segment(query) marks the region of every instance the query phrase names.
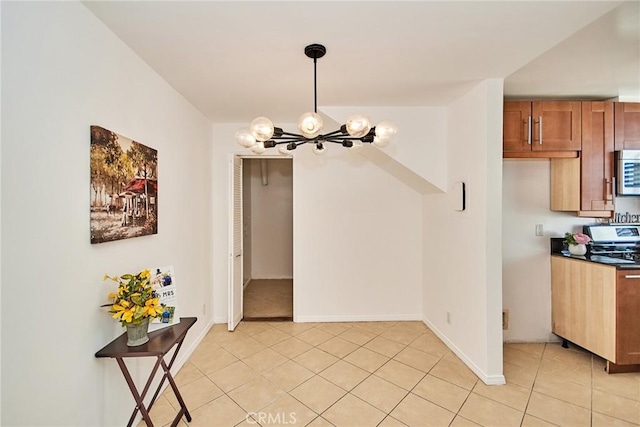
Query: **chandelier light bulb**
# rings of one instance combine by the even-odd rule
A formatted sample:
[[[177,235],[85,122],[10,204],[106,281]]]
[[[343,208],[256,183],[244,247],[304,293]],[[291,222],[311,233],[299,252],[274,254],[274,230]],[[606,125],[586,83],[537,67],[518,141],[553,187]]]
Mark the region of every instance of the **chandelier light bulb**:
[[[323,127],[323,121],[320,115],[314,112],[306,112],[299,117],[298,122],[298,128],[304,137],[311,139],[318,135],[321,131]]]
[[[251,122],[249,129],[251,133],[257,141],[263,142],[269,140],[273,136],[274,132],[274,126],[271,120],[265,117],[258,117]]]
[[[313,152],[318,155],[322,155],[326,154],[327,150],[327,146],[326,143],[317,142],[313,147]]]
[[[372,144],[377,146],[378,147],[384,147],[388,145],[390,141],[389,139],[385,139],[375,136],[372,142]]]
[[[236,142],[240,145],[246,148],[249,148],[256,144],[256,140],[249,130],[250,129],[241,129],[236,132],[235,135]]]
[[[292,154],[292,151],[288,149],[286,145],[280,145],[278,148],[279,153],[283,155],[288,155]]]
[[[346,129],[349,135],[354,136],[352,137],[360,138],[368,134],[371,128],[371,126],[369,118],[365,116],[358,114],[350,116],[347,120],[346,125]]]
[[[385,120],[376,125],[375,130],[375,135],[373,143],[378,146],[382,147],[386,146],[397,133],[397,124],[394,122],[389,120]]]
[[[265,152],[266,150],[266,149],[263,142],[260,141],[250,148],[253,153],[257,154],[261,154]]]

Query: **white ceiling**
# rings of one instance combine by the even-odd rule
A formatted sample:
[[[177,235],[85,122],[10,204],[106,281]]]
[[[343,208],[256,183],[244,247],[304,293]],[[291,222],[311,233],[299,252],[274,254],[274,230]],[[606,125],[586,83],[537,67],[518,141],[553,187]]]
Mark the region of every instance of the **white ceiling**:
[[[294,122],[301,113],[313,108],[313,61],[304,55],[304,47],[311,43],[322,43],[328,48],[326,56],[318,60],[318,105],[395,106],[446,105],[481,79],[505,78],[505,96],[615,97],[623,92],[640,95],[640,35],[639,2],[582,1],[442,1],[264,1],[86,1],[85,5],[171,85],[213,122],[247,122],[262,114],[277,122]]]

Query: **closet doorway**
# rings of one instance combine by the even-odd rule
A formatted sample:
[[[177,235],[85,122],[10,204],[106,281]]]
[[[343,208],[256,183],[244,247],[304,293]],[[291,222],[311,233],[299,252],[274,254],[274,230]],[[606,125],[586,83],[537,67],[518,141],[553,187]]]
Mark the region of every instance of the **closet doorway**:
[[[293,163],[291,158],[264,158],[244,157],[242,161],[242,272],[243,281],[242,312],[244,321],[259,320],[274,321],[293,320]]]

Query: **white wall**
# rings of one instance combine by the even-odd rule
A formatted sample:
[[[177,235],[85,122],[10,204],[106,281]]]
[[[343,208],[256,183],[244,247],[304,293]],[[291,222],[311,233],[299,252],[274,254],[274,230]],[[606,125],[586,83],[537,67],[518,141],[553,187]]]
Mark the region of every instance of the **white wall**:
[[[509,329],[503,333],[505,341],[516,342],[541,342],[554,341],[558,339],[551,331],[551,309],[550,237],[563,237],[566,232],[582,231],[582,225],[595,223],[596,219],[590,218],[580,218],[572,213],[550,211],[550,161],[545,159],[534,160],[504,159],[503,164],[503,307],[509,310]],[[622,213],[627,212],[636,213],[640,212],[640,198],[616,198],[616,211]],[[535,236],[535,224],[542,224],[544,228],[544,237]]]
[[[154,266],[173,265],[179,285],[180,315],[200,317],[188,336],[177,364],[182,364],[200,335],[207,329],[211,310],[211,233],[211,124],[144,63],[79,2],[2,2],[2,311],[2,425],[57,426],[124,425],[135,403],[114,360],[94,358],[94,353],[124,331],[100,306],[113,288],[102,281],[103,274],[120,274]],[[97,245],[89,244],[89,126],[95,123],[159,150],[159,234]],[[143,379],[142,368],[149,364],[132,362],[133,378]]]
[[[251,275],[252,279],[293,279],[293,188],[292,159],[265,159],[266,167],[267,185],[262,185],[262,161],[257,159],[246,159],[243,164],[251,163],[251,201],[252,209],[251,224],[252,258]]]
[[[295,321],[415,320],[421,319],[422,241],[421,195],[376,166],[339,146],[334,146],[327,157],[318,157],[307,149],[296,152],[294,163],[294,316]]]
[[[327,156],[318,157],[306,146],[301,147],[294,153],[293,168],[294,233],[294,317],[296,321],[378,320],[385,319],[421,319],[421,239],[422,231],[421,198],[419,194],[361,157],[341,147],[332,145]],[[229,158],[234,153],[251,154],[234,143],[234,132],[247,123],[234,124],[214,124],[213,144],[214,148],[214,233],[217,237],[214,242],[214,283],[215,318],[217,322],[226,322],[227,310],[228,274]],[[293,124],[279,124],[286,128],[295,128]]]
[[[503,383],[502,368],[501,297],[501,231],[502,87],[502,80],[489,80],[483,82],[449,106],[447,111],[448,139],[447,153],[448,189],[457,181],[466,182],[467,206],[464,212],[453,211],[454,193],[428,195],[423,197],[424,215],[424,246],[423,313],[425,322],[487,383]],[[446,321],[450,312],[450,324]]]
[[[383,120],[394,120],[398,126],[398,134],[394,137],[393,142],[385,147],[379,148],[379,150],[409,169],[435,187],[430,192],[437,190],[446,190],[446,162],[442,161],[446,155],[446,129],[444,125],[446,121],[446,109],[442,107],[431,106],[413,107],[394,107],[320,106],[320,111],[329,116],[337,122],[343,124],[350,115],[363,112],[370,118],[373,125]]]

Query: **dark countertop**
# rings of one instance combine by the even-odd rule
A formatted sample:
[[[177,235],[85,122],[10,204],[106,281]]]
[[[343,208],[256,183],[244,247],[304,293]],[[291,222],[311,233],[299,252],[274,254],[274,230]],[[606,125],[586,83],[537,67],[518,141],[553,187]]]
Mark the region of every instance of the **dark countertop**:
[[[551,238],[551,255],[564,257],[588,262],[592,262],[605,265],[613,266],[620,270],[629,269],[640,269],[640,262],[608,257],[599,255],[594,255],[588,250],[586,255],[582,256],[571,255],[562,242],[563,238]]]
[[[613,266],[620,270],[631,269],[640,269],[640,263],[632,261],[621,259],[607,257],[598,255],[592,255],[588,253],[584,256],[580,256],[572,255],[567,251],[563,251],[558,253],[552,253],[551,256],[558,256],[578,260],[606,265]]]

